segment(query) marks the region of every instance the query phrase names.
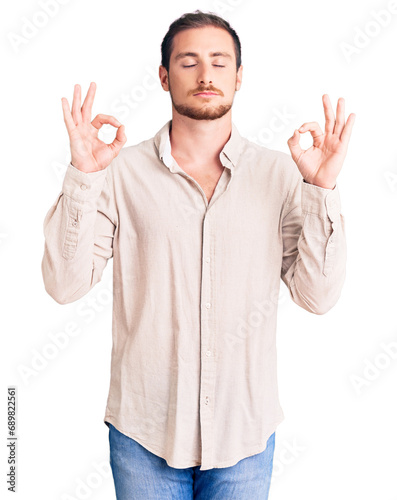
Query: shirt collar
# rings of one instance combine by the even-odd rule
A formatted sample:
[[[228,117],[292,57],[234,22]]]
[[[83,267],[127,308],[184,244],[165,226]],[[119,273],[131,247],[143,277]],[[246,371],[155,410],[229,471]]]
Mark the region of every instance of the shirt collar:
[[[240,134],[233,122],[232,123],[232,128],[231,135],[228,141],[224,146],[220,154],[220,158],[222,165],[233,171],[237,168],[239,156],[240,156],[244,139]],[[154,142],[157,149],[160,160],[173,172],[179,172],[181,170],[176,163],[171,154],[171,146],[169,132],[172,120],[169,120],[156,134],[154,138]]]

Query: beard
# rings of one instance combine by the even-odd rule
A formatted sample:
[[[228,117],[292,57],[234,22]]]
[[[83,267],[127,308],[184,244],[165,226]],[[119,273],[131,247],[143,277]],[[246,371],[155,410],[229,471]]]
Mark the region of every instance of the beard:
[[[176,111],[180,114],[196,120],[213,120],[218,119],[224,116],[231,108],[232,104],[223,105],[219,105],[215,107],[210,107],[206,106],[200,109],[195,108],[185,105],[181,105],[177,104],[172,100],[173,105]]]
[[[216,106],[211,106],[205,105],[200,109],[185,105],[176,103],[173,98],[170,82],[169,83],[169,90],[173,106],[178,113],[185,116],[195,120],[213,120],[218,119],[222,117],[231,109],[233,102]]]

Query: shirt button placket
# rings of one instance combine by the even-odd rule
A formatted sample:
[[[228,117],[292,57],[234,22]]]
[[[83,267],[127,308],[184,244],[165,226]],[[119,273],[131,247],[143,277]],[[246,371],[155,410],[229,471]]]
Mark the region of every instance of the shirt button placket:
[[[202,463],[207,467],[212,467],[213,441],[213,419],[214,397],[215,371],[214,348],[214,311],[212,283],[213,262],[210,257],[212,248],[213,234],[210,212],[207,211],[204,217],[203,226],[202,258],[201,309],[201,354],[200,407],[200,416],[202,447]]]

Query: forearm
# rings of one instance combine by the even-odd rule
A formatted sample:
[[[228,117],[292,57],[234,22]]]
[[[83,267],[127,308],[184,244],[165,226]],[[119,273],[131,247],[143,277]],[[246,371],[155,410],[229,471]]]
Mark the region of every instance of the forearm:
[[[323,314],[333,307],[339,298],[345,278],[346,266],[346,240],[344,219],[340,211],[340,200],[338,186],[331,190],[304,183],[301,186],[301,206],[300,223],[297,222],[292,212],[290,216],[290,221],[285,223],[284,232],[287,243],[295,238],[298,243],[294,246],[290,245],[291,253],[286,255],[285,261],[290,264],[284,271],[282,275],[283,280],[287,285],[294,301],[303,308],[313,313]]]
[[[107,259],[111,256],[111,243],[106,235],[111,231],[111,223],[98,209],[101,193],[106,184],[106,170],[87,174],[69,165],[65,177],[61,193],[45,217],[44,226],[45,245],[42,263],[42,273],[46,291],[58,302],[63,304],[76,300],[84,295],[99,281]],[[96,233],[100,234],[105,239],[101,249],[96,243]]]

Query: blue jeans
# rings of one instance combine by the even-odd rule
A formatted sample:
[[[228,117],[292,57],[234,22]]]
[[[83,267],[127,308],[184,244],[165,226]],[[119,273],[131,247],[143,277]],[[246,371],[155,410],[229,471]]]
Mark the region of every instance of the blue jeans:
[[[275,443],[275,432],[269,437],[266,449],[260,453],[243,459],[233,466],[222,468],[216,468],[200,471],[200,465],[182,469],[173,468],[167,464],[166,460],[150,452],[136,441],[117,430],[112,424],[108,423],[109,431],[110,461],[115,487],[117,500],[251,500],[267,500],[269,491],[273,466],[273,459]]]

